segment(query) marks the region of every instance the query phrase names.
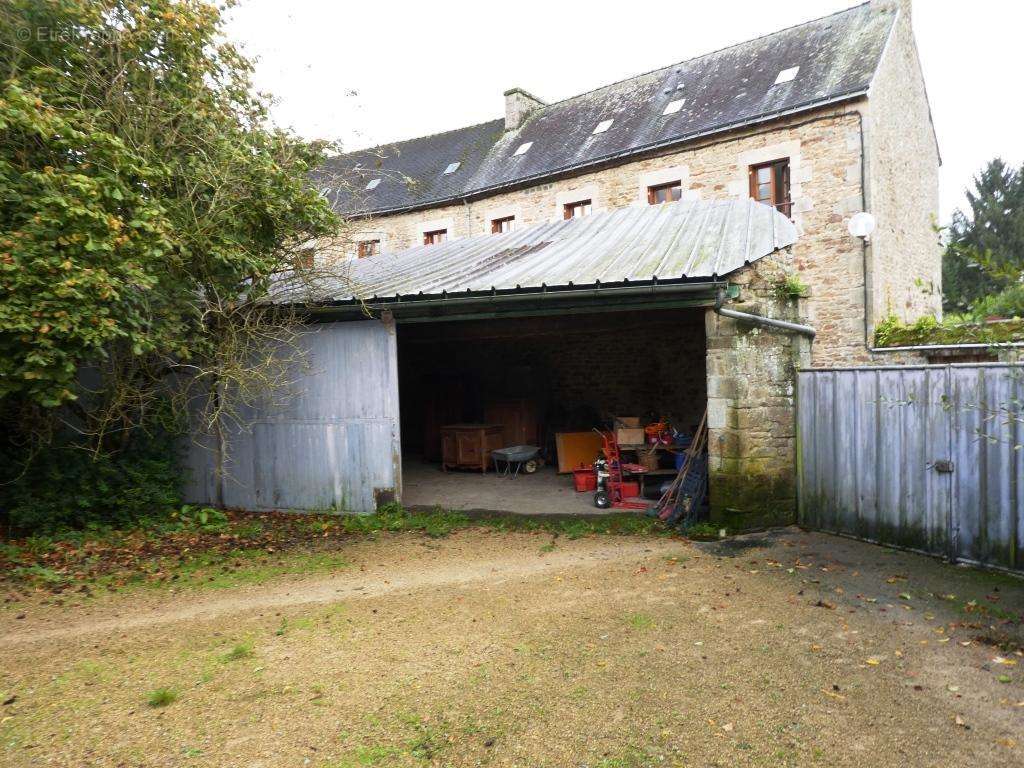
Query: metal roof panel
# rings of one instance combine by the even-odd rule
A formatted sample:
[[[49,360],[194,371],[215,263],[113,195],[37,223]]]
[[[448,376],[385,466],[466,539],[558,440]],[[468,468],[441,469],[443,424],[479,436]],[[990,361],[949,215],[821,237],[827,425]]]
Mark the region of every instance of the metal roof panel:
[[[722,277],[797,241],[796,225],[774,208],[749,199],[710,201],[682,201],[651,206],[638,205],[574,219],[544,223],[502,234],[487,234],[421,246],[351,262],[345,280],[326,287],[327,298],[338,301],[397,297],[434,296],[446,293],[505,291],[587,285]]]

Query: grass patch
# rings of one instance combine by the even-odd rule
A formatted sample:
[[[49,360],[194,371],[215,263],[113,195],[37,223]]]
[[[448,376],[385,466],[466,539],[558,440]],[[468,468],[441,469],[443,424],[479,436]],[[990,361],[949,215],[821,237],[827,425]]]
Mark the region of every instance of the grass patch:
[[[253,654],[253,646],[251,642],[246,641],[235,645],[231,650],[220,656],[221,663],[229,663],[243,659],[250,658]]]
[[[177,692],[170,688],[162,687],[154,690],[149,693],[147,699],[147,703],[150,707],[157,708],[168,706],[176,701],[178,697]]]
[[[633,629],[640,630],[646,630],[652,628],[654,625],[654,621],[652,617],[646,614],[640,613],[634,613],[628,617],[628,623]]]
[[[674,532],[656,519],[633,513],[616,513],[585,518],[512,515],[473,517],[461,512],[441,509],[409,510],[392,503],[369,515],[304,515],[280,513],[253,515],[184,508],[172,524],[120,530],[108,528],[66,532],[58,536],[29,538],[0,545],[0,581],[7,581],[12,588],[27,586],[59,593],[72,588],[87,597],[95,591],[121,591],[134,588],[225,589],[248,585],[291,574],[312,575],[349,567],[346,557],[332,549],[355,536],[372,536],[382,532],[418,532],[436,539],[462,529],[486,528],[500,532],[550,533],[554,540],[542,548],[542,553],[553,551],[557,538],[577,539],[591,535],[670,535]]]

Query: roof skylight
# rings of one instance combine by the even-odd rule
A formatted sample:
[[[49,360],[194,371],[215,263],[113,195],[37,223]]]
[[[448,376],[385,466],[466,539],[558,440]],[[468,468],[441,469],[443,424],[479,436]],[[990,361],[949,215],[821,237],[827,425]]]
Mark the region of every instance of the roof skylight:
[[[786,83],[794,80],[798,73],[800,66],[783,69],[778,75],[774,83],[776,85]]]
[[[367,190],[372,190],[376,188],[379,184],[381,182],[381,178],[375,178],[368,182],[365,188]]]
[[[598,134],[602,133],[606,131],[610,128],[613,123],[614,119],[607,119],[598,123],[592,132],[592,134]]]
[[[685,99],[677,99],[669,102],[663,110],[663,115],[669,115],[679,112],[685,103]]]
[[[515,156],[524,155],[531,147],[533,142],[525,142],[518,147],[514,153]]]
[[[444,171],[445,175],[453,173],[461,166],[461,162],[453,162],[448,165]]]

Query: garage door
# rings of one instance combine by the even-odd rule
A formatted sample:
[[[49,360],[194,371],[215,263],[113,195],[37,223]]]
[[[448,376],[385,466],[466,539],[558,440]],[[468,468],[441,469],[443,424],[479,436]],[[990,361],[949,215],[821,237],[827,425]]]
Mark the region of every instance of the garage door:
[[[189,478],[184,497],[191,503],[217,504],[222,498],[225,507],[255,510],[290,510],[372,512],[379,502],[400,498],[400,454],[396,340],[393,324],[372,320],[323,324],[313,327],[300,339],[308,353],[308,368],[298,372],[287,396],[276,398],[280,403],[247,410],[243,415],[249,428],[228,433],[223,477],[217,472],[218,456],[216,441],[208,435],[196,434],[186,450]]]

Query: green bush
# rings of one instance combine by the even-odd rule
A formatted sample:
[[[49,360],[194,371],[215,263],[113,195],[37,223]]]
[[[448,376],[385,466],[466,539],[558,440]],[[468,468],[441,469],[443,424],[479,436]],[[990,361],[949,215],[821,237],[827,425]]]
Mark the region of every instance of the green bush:
[[[68,444],[50,447],[37,454],[26,469],[19,465],[19,458],[9,449],[0,458],[8,472],[17,473],[0,486],[0,508],[6,510],[9,525],[15,534],[49,534],[63,530],[105,526],[126,527],[148,518],[163,517],[180,503],[180,477],[170,437],[134,439],[128,448],[115,456],[94,454]]]
[[[1024,317],[1024,284],[1017,284],[1004,289],[998,293],[981,298],[971,306],[971,312],[977,319],[982,320],[987,317],[1018,318]]]

